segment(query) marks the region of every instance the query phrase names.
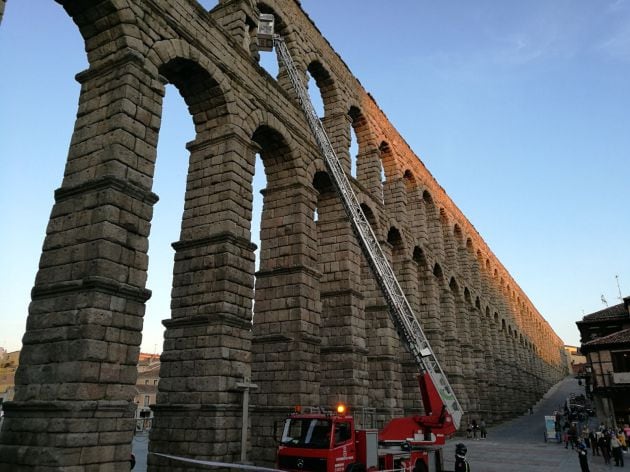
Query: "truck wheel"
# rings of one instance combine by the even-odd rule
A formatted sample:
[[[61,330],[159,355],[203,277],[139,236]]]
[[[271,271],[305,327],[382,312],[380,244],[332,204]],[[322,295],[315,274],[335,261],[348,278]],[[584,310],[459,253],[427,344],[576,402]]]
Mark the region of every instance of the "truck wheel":
[[[414,468],[414,472],[428,472],[428,470],[427,466],[422,460],[418,460],[415,465]]]
[[[347,467],[346,472],[366,472],[366,469],[364,465],[360,463],[355,463],[351,464]]]

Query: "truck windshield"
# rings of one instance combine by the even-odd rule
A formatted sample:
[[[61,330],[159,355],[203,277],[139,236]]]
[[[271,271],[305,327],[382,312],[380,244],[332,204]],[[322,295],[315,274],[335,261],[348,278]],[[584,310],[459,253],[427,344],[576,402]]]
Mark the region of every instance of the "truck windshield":
[[[332,423],[330,420],[310,418],[288,418],[285,423],[281,443],[286,446],[314,448],[329,448],[330,442]]]

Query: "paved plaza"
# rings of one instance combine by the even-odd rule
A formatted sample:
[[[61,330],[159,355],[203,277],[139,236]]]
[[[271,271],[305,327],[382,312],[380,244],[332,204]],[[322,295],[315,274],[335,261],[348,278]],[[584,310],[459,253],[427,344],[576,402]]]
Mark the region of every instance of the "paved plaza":
[[[444,451],[445,464],[446,470],[453,470],[455,443],[464,442],[468,448],[468,459],[472,472],[503,472],[507,471],[522,472],[564,472],[581,471],[576,451],[556,442],[544,442],[544,415],[550,415],[561,406],[570,393],[584,393],[584,389],[575,379],[567,378],[549,391],[544,399],[535,407],[533,415],[526,415],[489,429],[487,440],[481,440],[454,438],[449,441]],[[630,468],[630,454],[624,454],[626,468],[622,469],[609,465],[605,465],[602,456],[592,456],[589,449],[588,461],[591,472],[600,472]],[[597,419],[591,418],[592,426],[597,426]]]
[[[577,454],[574,450],[556,442],[544,442],[544,416],[548,415],[561,406],[570,393],[583,393],[584,390],[575,379],[567,378],[554,387],[534,409],[534,414],[523,416],[498,426],[489,428],[487,440],[476,440],[457,437],[450,440],[444,450],[445,466],[446,470],[453,470],[455,443],[464,442],[468,448],[468,457],[472,472],[503,472],[507,471],[522,472],[567,472],[580,471]],[[148,435],[136,435],[134,442],[134,449],[138,462],[134,471],[146,471],[146,457],[148,445]],[[622,469],[609,465],[605,465],[601,456],[591,456],[589,450],[589,464],[591,472],[599,472],[617,470],[630,470],[630,454],[624,454],[626,468]],[[593,425],[597,426],[597,420],[592,418]]]

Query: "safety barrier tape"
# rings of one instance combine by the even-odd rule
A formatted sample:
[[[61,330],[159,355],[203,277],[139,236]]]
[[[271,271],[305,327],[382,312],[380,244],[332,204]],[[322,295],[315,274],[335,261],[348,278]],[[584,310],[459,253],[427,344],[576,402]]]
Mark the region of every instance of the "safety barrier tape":
[[[202,465],[206,465],[212,467],[221,467],[233,469],[239,469],[255,471],[274,472],[285,472],[278,469],[261,467],[259,466],[242,464],[234,463],[228,463],[212,461],[207,461],[199,460],[183,457],[164,454],[158,453],[149,453],[151,454],[162,457],[182,462],[197,464]]]

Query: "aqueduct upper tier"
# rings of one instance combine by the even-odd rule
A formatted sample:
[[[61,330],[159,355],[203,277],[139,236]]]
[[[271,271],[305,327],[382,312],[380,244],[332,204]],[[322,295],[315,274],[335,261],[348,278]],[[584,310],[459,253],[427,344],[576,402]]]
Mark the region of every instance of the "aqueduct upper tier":
[[[343,399],[357,411],[369,408],[376,422],[421,410],[414,369],[388,317],[387,308],[353,234],[282,67],[274,78],[260,66],[255,37],[258,14],[271,12],[306,82],[311,75],[325,104],[323,122],[372,225],[469,418],[499,421],[523,412],[566,373],[561,341],[470,223],[427,170],[295,0],[223,0],[209,12],[193,0],[58,0],[83,35],[90,68],[76,75],[82,90],[62,185],[57,190],[30,305],[13,402],[6,405],[0,441],[0,466],[18,470],[125,470],[134,428],[134,389],[145,305],[152,292],[146,287],[148,238],[156,196],[152,187],[165,84],[174,84],[186,102],[197,135],[187,146],[190,156],[180,239],[172,244],[175,251],[170,319],[166,319],[159,388],[149,451],[206,459],[238,462],[242,445],[256,463],[271,463],[274,455],[273,424],[295,405],[327,405]],[[258,270],[252,234],[252,185],[256,155],[262,159],[266,180],[261,220]],[[250,412],[250,440],[241,445],[243,380],[254,382]],[[166,460],[150,455],[149,470],[175,470]],[[358,154],[349,153],[352,132],[358,143]]]

